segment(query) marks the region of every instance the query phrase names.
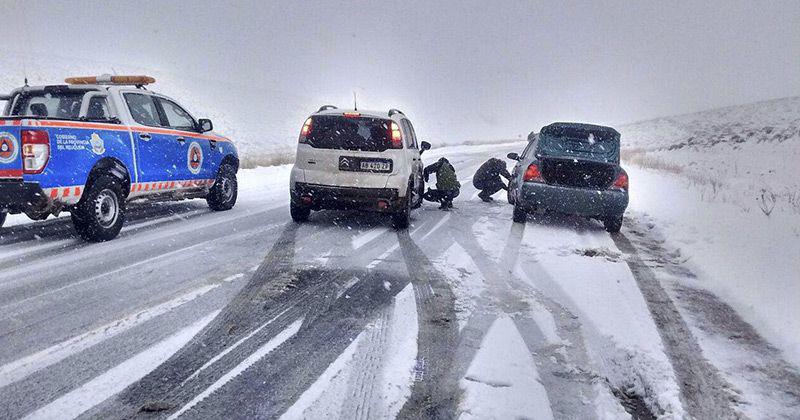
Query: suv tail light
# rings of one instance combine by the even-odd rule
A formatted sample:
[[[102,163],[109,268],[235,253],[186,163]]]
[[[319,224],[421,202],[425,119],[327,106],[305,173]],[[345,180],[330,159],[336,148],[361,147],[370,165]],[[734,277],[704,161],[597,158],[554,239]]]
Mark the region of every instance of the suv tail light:
[[[400,128],[395,122],[390,122],[390,131],[391,149],[402,149],[402,137],[401,133]]]
[[[42,172],[48,163],[50,155],[50,144],[48,132],[43,130],[22,130],[21,135],[23,166],[23,174],[38,174]]]
[[[304,123],[301,129],[301,131],[299,139],[299,143],[304,144],[306,143],[306,139],[308,135],[311,131],[312,125],[312,119],[310,116]]]
[[[613,184],[611,188],[626,191],[628,191],[629,185],[629,179],[627,173],[622,168],[619,174]]]
[[[534,163],[529,165],[524,174],[523,179],[526,182],[530,181],[535,182],[542,182],[543,180],[538,165]]]

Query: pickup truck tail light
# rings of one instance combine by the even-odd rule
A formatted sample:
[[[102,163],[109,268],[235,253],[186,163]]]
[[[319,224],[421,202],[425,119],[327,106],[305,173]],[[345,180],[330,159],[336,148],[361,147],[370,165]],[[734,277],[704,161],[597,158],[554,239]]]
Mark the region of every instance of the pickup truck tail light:
[[[402,149],[402,137],[401,133],[400,128],[395,122],[391,122],[389,128],[390,130],[389,135],[390,133],[391,147],[389,148],[396,149]]]
[[[312,126],[312,118],[309,117],[304,123],[302,129],[301,127],[301,131],[299,139],[299,143],[304,144],[308,143],[306,142],[308,134],[311,132]]]
[[[23,174],[39,174],[44,170],[49,160],[50,154],[50,141],[48,132],[43,130],[22,130],[21,135],[23,166]]]
[[[526,182],[542,182],[543,180],[541,173],[537,164],[533,163],[527,167],[522,179]]]
[[[627,173],[623,170],[621,170],[613,184],[612,189],[622,190],[624,191],[628,191],[629,185],[629,179]]]

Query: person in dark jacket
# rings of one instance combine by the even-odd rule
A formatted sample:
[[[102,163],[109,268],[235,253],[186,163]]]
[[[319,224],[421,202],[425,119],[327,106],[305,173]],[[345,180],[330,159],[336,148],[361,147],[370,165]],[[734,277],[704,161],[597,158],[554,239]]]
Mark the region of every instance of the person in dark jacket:
[[[485,202],[489,202],[493,201],[492,195],[501,190],[507,190],[508,186],[501,178],[501,176],[510,181],[511,176],[507,169],[506,162],[500,159],[492,158],[480,166],[473,178],[473,184],[477,189],[481,191],[478,196]]]
[[[459,195],[461,186],[457,178],[455,170],[446,158],[442,157],[436,162],[428,166],[424,170],[424,180],[428,182],[430,173],[436,173],[436,189],[429,189],[422,197],[427,200],[440,203],[440,209],[445,210],[452,208],[452,201]]]

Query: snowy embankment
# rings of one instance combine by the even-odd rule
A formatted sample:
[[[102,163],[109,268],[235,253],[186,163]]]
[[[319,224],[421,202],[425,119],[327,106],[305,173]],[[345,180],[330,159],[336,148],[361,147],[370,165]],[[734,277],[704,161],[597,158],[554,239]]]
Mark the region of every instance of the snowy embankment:
[[[768,340],[782,350],[786,358],[800,366],[800,170],[796,164],[800,159],[800,96],[638,123],[622,127],[625,164],[631,179],[631,213],[663,237],[665,247],[672,251],[672,255],[694,271],[698,278],[685,280],[695,287],[707,288],[731,305]]]

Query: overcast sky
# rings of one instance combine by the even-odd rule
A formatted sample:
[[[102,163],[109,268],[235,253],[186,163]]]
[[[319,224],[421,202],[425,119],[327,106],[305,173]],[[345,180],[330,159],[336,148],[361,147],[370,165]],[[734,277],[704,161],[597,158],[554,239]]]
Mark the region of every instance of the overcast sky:
[[[554,120],[573,120],[615,125],[649,118],[800,94],[800,1],[630,1],[598,2],[535,1],[447,2],[414,1],[376,2],[174,2],[19,2],[1,1],[5,23],[0,29],[5,49],[34,52],[51,51],[114,63],[123,63],[187,74],[208,80],[227,79],[237,84],[260,86],[298,96],[311,113],[323,102],[349,106],[357,90],[362,108],[402,108],[425,134],[420,137],[450,140],[517,137]],[[279,119],[280,104],[251,104]],[[286,121],[298,130],[302,121]]]

